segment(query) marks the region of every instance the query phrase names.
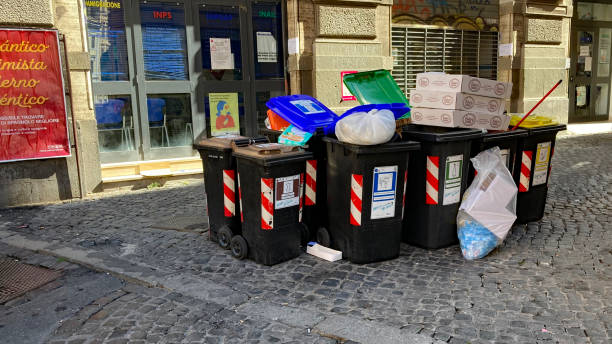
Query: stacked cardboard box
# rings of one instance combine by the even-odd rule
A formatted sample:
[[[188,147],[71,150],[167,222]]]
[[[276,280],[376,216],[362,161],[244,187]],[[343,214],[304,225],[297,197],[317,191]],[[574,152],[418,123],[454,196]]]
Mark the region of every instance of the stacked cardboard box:
[[[513,84],[463,75],[455,75],[440,73],[417,73],[416,89],[410,90],[411,122],[417,124],[450,127],[477,128],[493,130],[506,130],[510,120],[510,116],[504,115],[505,105],[505,99],[510,97]]]

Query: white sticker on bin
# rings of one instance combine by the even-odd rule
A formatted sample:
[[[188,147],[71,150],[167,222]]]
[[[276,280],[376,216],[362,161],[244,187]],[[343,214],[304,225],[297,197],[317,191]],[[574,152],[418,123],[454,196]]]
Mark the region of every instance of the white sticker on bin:
[[[549,162],[550,158],[551,142],[538,143],[537,147],[532,185],[533,186],[545,184],[547,179]]]
[[[463,163],[463,155],[456,155],[447,157],[445,165],[444,178],[444,184],[443,205],[448,205],[458,203],[460,199],[462,177]]]
[[[300,174],[292,176],[279,178],[275,178],[275,209],[280,209],[288,207],[295,206],[299,205],[299,196],[300,182],[299,180]]]
[[[290,101],[290,103],[300,110],[302,113],[307,114],[325,113],[326,111],[317,104],[311,100],[305,99],[304,100],[300,100]]]
[[[395,216],[397,179],[398,165],[392,166],[375,167],[373,175],[373,186],[371,210],[371,219],[375,219],[390,218]]]

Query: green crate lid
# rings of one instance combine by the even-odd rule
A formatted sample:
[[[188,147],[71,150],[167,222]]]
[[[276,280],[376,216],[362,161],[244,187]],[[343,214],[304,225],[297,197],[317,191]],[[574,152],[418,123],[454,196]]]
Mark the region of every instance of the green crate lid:
[[[406,103],[409,107],[409,102],[393,78],[388,70],[376,70],[350,74],[346,74],[343,79],[344,83],[350,91],[362,105],[372,104]]]

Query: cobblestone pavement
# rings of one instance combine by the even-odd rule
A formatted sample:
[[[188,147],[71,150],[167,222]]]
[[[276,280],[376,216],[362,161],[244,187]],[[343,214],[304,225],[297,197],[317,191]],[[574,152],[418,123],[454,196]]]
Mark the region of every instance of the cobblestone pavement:
[[[295,343],[336,343],[335,339],[323,337],[307,329],[299,329],[265,319],[255,313],[247,314],[233,311],[213,302],[207,302],[157,288],[147,288],[137,284],[130,284],[113,277],[49,256],[37,254],[0,243],[0,258],[9,257],[24,263],[62,271],[62,277],[35,290],[0,305],[0,337],[3,343],[38,343],[46,341],[52,343],[120,343],[197,342],[214,343],[275,342],[290,339]]]
[[[612,195],[612,134],[564,137],[557,140],[545,217],[541,221],[515,226],[503,245],[486,258],[478,261],[464,261],[457,246],[438,250],[424,250],[403,244],[399,259],[359,266],[345,261],[330,263],[305,254],[288,262],[269,267],[261,266],[247,260],[238,261],[199,234],[155,229],[155,224],[171,216],[195,216],[205,213],[203,184],[38,207],[0,210],[0,242],[60,256],[164,289],[150,288],[121,296],[107,306],[107,317],[90,317],[67,334],[58,335],[56,339],[76,343],[85,340],[125,341],[156,333],[163,334],[146,341],[201,341],[222,322],[218,333],[229,341],[244,342],[255,331],[265,328],[269,333],[256,338],[264,342],[293,340],[299,342],[334,340],[366,342],[403,342],[440,341],[453,343],[504,342],[539,343],[608,343],[612,341],[612,225],[611,221]],[[197,313],[205,319],[201,326],[192,322]]]

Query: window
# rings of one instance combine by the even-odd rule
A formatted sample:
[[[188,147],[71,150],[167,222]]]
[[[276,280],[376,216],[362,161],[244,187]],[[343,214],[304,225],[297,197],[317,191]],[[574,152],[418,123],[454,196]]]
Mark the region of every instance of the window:
[[[498,32],[492,32],[455,30],[451,29],[438,29],[418,28],[394,26],[392,30],[392,47],[394,62],[392,75],[407,97],[410,89],[415,87],[416,79],[416,74],[424,72],[443,72],[451,74],[463,74],[495,80],[497,75]]]
[[[141,2],[140,7],[143,51],[144,57],[145,75],[147,80],[188,80],[186,49],[185,19],[184,10],[181,4],[159,3],[151,3]]]
[[[123,2],[118,0],[112,3],[117,5],[107,7],[95,6],[97,2],[86,2],[87,23],[88,35],[88,42],[90,54],[92,81],[128,81],[128,54],[126,36],[126,28],[123,11]]]

